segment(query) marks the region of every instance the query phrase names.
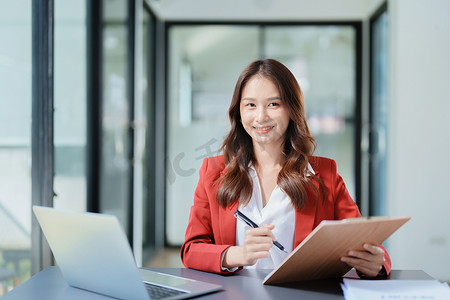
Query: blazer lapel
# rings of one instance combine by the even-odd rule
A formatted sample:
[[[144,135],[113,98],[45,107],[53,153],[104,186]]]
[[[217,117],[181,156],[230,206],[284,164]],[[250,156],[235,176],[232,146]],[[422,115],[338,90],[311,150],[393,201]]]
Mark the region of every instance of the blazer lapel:
[[[302,210],[295,210],[295,225],[294,244],[294,248],[300,244],[311,232],[314,228],[315,221],[316,217],[317,204],[317,195],[315,191],[312,187],[307,187],[307,200],[306,204]],[[319,192],[322,193],[318,181],[313,179],[313,183]],[[319,174],[317,172],[315,175],[320,178]],[[318,201],[322,201],[320,198]]]

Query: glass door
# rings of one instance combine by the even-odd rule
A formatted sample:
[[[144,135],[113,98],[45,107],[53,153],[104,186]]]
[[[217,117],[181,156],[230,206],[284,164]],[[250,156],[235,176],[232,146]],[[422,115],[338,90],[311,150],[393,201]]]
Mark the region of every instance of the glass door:
[[[254,60],[260,58],[274,58],[285,64],[293,72],[300,84],[305,96],[306,107],[310,128],[317,141],[318,146],[316,154],[332,158],[338,161],[338,170],[345,180],[348,189],[354,200],[358,201],[358,154],[355,150],[359,144],[359,93],[357,80],[358,64],[358,26],[354,24],[348,25],[269,25],[204,25],[179,24],[169,27],[168,36],[169,53],[168,62],[168,103],[166,179],[166,236],[168,245],[182,245],[189,213],[198,179],[198,174],[203,158],[216,155],[229,128],[228,109],[236,80],[244,67]]]

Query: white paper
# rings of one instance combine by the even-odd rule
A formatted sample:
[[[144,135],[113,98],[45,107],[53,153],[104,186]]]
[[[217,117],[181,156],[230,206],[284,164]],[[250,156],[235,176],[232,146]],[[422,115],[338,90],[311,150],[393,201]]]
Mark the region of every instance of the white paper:
[[[373,300],[450,300],[450,289],[447,285],[435,280],[372,280],[350,279],[344,278],[341,286],[346,300],[354,300],[358,299]]]

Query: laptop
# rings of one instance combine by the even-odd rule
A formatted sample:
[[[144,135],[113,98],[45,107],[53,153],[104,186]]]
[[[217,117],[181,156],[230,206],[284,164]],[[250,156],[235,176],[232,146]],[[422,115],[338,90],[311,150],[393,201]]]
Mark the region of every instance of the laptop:
[[[129,243],[123,230],[115,216],[102,214],[70,212],[47,207],[33,206],[33,210],[48,242],[65,280],[71,286],[93,292],[120,299],[184,299],[220,290],[222,286],[148,270],[137,268]]]

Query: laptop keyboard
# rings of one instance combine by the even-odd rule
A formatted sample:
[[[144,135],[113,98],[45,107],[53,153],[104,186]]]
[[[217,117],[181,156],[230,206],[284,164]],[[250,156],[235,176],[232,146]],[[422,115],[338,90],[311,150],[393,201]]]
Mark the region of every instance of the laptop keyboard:
[[[146,288],[151,299],[164,299],[178,295],[183,294],[187,294],[187,292],[177,290],[160,286],[147,283],[145,283]]]

